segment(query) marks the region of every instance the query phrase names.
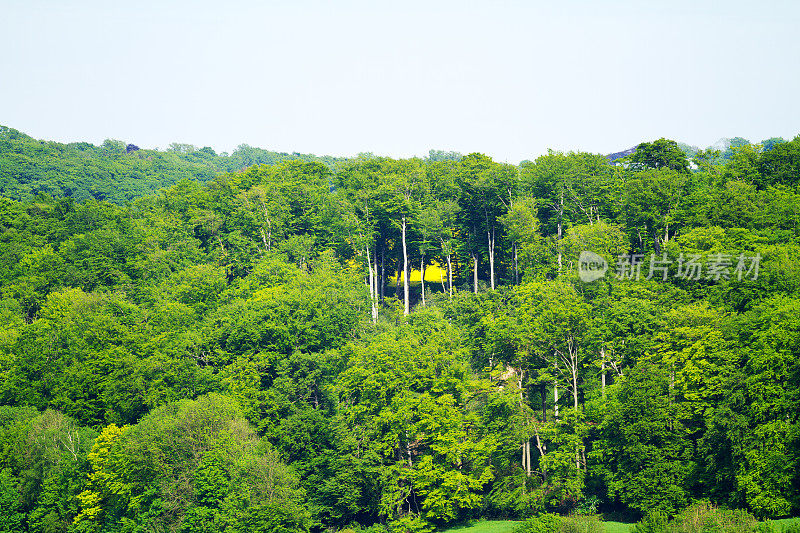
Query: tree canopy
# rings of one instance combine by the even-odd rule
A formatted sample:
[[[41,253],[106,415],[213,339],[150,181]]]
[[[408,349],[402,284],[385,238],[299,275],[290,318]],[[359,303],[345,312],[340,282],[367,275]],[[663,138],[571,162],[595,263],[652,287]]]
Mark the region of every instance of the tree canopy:
[[[742,144],[721,164],[710,154],[697,154],[693,167],[673,140],[642,143],[628,161],[615,165],[599,154],[552,152],[515,167],[484,155],[431,151],[427,158],[394,159],[366,154],[340,162],[298,155],[274,157],[246,146],[227,156],[177,143],[161,153],[110,140],[101,145],[45,143],[4,127],[0,132],[0,441],[0,525],[10,532],[265,531],[279,533],[374,529],[381,532],[427,532],[476,517],[524,519],[539,514],[597,511],[653,521],[681,518],[686,507],[700,500],[768,519],[800,514],[800,195],[797,162],[799,138],[765,147]],[[589,282],[580,276],[587,267],[599,274]]]

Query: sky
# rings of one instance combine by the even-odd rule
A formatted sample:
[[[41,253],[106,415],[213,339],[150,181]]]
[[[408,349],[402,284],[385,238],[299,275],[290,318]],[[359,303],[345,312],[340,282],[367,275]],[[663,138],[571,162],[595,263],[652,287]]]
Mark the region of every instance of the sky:
[[[109,137],[152,149],[178,142],[230,152],[242,143],[279,151],[349,156],[364,152],[396,157],[423,156],[431,149],[486,153],[499,161],[515,163],[554,150],[579,150],[606,154],[664,137],[705,148],[723,137],[742,136],[754,142],[779,135],[790,140],[800,132],[800,3],[793,0],[661,1],[586,0],[453,2],[312,1],[88,1],[0,0],[0,123],[41,139],[101,143]]]

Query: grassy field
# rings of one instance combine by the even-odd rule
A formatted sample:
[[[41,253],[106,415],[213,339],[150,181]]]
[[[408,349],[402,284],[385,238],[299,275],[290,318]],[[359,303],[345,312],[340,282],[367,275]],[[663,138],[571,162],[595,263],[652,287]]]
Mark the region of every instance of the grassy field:
[[[468,525],[448,529],[443,533],[509,533],[521,522],[517,521],[493,520],[480,520]]]
[[[792,518],[773,520],[771,522],[776,532],[777,531],[782,531],[788,529],[789,526],[795,524],[800,525],[800,517]]]
[[[490,520],[481,520],[468,525],[452,528],[444,531],[443,533],[511,533],[520,522],[516,521]],[[603,522],[604,533],[629,533],[634,524],[609,521]],[[784,531],[792,524],[800,524],[800,518],[772,520],[771,522],[776,532]]]
[[[607,521],[603,522],[604,533],[628,533],[632,528],[634,524],[624,523],[620,522]]]

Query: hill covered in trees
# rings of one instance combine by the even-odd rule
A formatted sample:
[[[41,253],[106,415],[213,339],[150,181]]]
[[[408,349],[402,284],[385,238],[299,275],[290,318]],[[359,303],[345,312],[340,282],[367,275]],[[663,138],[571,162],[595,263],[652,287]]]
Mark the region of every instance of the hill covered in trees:
[[[153,194],[162,188],[171,186],[183,179],[207,182],[221,173],[239,170],[256,164],[272,164],[289,160],[317,161],[330,166],[342,158],[322,157],[306,154],[277,152],[241,145],[231,154],[218,154],[210,147],[198,148],[189,144],[173,143],[165,150],[141,149],[136,145],[117,140],[107,139],[100,147],[87,142],[63,143],[36,140],[25,134],[5,126],[0,126],[0,195],[17,200],[29,200],[40,194],[68,197],[81,201],[89,199],[104,200],[121,205],[140,197]]]
[[[784,138],[774,137],[764,140],[759,143],[752,143],[748,140],[741,137],[735,137],[733,138],[722,138],[712,145],[704,149],[683,143],[677,143],[678,147],[690,161],[698,158],[704,160],[711,159],[715,164],[722,165],[731,160],[737,149],[741,149],[745,147],[750,147],[758,151],[769,151],[779,144],[786,142]],[[637,147],[635,146],[625,150],[606,155],[608,159],[613,162],[619,160],[636,152]]]
[[[749,145],[736,149],[723,165],[710,153],[699,153],[692,166],[674,141],[646,143],[617,165],[596,154],[553,152],[515,167],[480,155],[434,154],[426,160],[363,156],[334,165],[299,159],[226,169],[192,151],[152,152],[41,143],[4,129],[3,142],[28,146],[18,157],[40,150],[64,151],[64,157],[42,156],[52,167],[33,167],[26,183],[50,183],[53,189],[25,189],[3,168],[5,198],[0,198],[0,503],[0,526],[10,531],[321,531],[325,530],[430,531],[473,516],[520,519],[547,512],[614,513],[636,518],[672,515],[701,500],[768,518],[800,514],[800,137],[766,151]],[[127,180],[133,167],[154,170],[147,187],[110,187],[102,198],[72,165],[80,157],[115,163]],[[424,271],[433,264],[443,267],[439,282],[407,283],[412,269]],[[67,182],[87,194],[65,198]],[[169,173],[172,185],[155,193],[158,181]]]

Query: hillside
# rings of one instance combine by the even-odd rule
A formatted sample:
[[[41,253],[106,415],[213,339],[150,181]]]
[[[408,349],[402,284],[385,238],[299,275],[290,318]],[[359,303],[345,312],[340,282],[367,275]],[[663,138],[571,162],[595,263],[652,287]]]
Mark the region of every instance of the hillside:
[[[701,150],[720,152],[712,160],[715,164],[722,165],[728,162],[732,157],[735,149],[750,145],[750,141],[741,137],[736,137],[732,138],[720,138],[718,141],[704,149],[684,143],[678,142],[678,146],[689,160],[693,160]],[[779,137],[773,137],[754,144],[758,144],[764,152],[771,150],[776,146],[787,141]],[[632,147],[627,149],[612,153],[606,156],[610,162],[612,162],[631,155],[636,152],[636,147]]]
[[[207,147],[200,149],[190,145],[173,143],[167,151],[140,149],[133,144],[109,139],[99,146],[84,142],[68,143],[37,140],[12,128],[0,125],[0,195],[17,200],[29,200],[40,194],[69,197],[79,201],[89,199],[104,200],[121,205],[140,197],[146,196],[185,179],[206,183],[221,173],[234,171],[256,164],[274,164],[282,161],[298,159],[309,162],[319,162],[331,166],[344,159],[306,154],[277,152],[241,145],[231,154],[216,154],[213,149]]]
[[[42,196],[18,201],[0,196],[0,509],[0,531],[100,533],[138,532],[429,533],[477,519],[523,520],[552,513],[644,522],[642,531],[665,533],[654,526],[716,506],[733,528],[702,531],[769,533],[758,522],[800,514],[800,137],[765,152],[738,153],[724,166],[704,165],[693,171],[676,141],[664,139],[641,145],[628,166],[613,166],[602,154],[552,152],[516,167],[477,153],[405,159],[362,156],[333,166],[295,159],[178,183],[127,203]],[[150,163],[142,149],[41,144],[53,179],[74,174],[76,158],[111,161],[120,166]],[[152,167],[204,168],[193,150],[153,153]],[[507,531],[510,522],[491,522],[467,531]],[[570,518],[559,531],[588,531]],[[527,520],[528,533],[551,531]],[[17,139],[32,154],[38,140]],[[609,522],[609,532],[628,529]]]

